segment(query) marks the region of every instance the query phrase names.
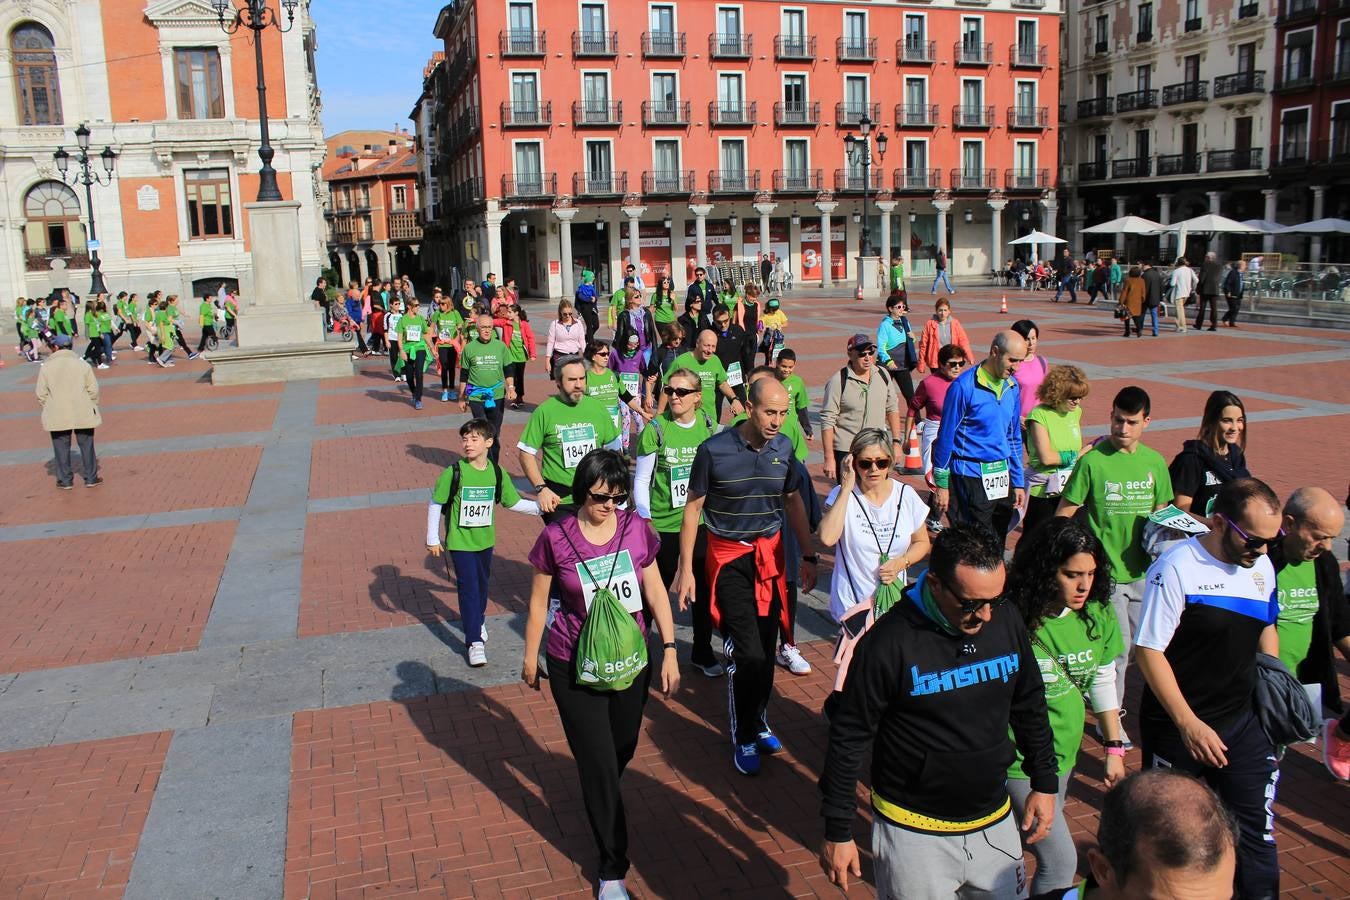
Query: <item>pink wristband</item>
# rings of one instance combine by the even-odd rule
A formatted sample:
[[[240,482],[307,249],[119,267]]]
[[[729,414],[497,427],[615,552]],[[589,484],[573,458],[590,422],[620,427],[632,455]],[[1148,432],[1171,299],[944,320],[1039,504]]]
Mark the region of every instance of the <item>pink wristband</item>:
[[[1124,747],[1106,747],[1106,756],[1114,756],[1124,758],[1126,754]]]

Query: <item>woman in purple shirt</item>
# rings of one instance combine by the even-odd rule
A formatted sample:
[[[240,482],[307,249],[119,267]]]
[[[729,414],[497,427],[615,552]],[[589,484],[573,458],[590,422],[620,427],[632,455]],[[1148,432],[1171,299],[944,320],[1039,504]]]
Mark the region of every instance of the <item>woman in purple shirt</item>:
[[[631,479],[626,458],[617,452],[600,449],[589,452],[578,465],[573,484],[576,515],[557,519],[545,528],[528,557],[535,569],[526,628],[522,678],[529,687],[539,690],[538,653],[548,613],[550,586],[555,584],[561,603],[548,634],[547,657],[549,683],[572,754],[576,758],[587,816],[600,852],[598,897],[604,900],[628,898],[623,882],[629,867],[626,820],[619,779],[635,752],[653,668],[649,664],[627,688],[615,691],[598,690],[578,684],[576,662],[577,641],[589,609],[589,598],[599,588],[609,588],[631,612],[644,635],[653,620],[664,644],[660,664],[660,688],[668,698],[680,685],[673,620],[668,594],[655,562],[660,543],[648,520],[620,507],[629,500]]]

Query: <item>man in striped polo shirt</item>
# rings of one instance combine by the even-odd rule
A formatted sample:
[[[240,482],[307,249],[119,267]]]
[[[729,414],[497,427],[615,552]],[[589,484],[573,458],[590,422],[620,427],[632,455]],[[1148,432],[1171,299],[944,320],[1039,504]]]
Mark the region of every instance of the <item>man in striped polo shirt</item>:
[[[707,527],[707,577],[712,590],[712,624],[722,633],[730,663],[727,668],[735,767],[746,776],[759,773],[759,753],[778,753],[783,747],[767,724],[767,704],[772,691],[778,633],[787,629],[785,562],[780,518],[783,511],[803,551],[800,584],[807,592],[815,587],[817,558],[800,489],[804,486],[794,462],[792,443],[779,432],[790,408],[787,391],[776,379],[762,379],[749,387],[746,421],[709,438],[699,448],[694,458],[680,535],[680,566],[672,592],[684,611],[695,593],[694,549],[698,528]]]

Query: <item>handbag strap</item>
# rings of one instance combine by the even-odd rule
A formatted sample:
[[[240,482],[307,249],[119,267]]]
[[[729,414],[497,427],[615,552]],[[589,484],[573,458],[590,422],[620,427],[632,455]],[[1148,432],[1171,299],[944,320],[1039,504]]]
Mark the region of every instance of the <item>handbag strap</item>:
[[[1060,661],[1057,655],[1050,650],[1040,639],[1037,635],[1031,634],[1031,640],[1035,645],[1045,652],[1059,673],[1067,680],[1076,687],[1085,700],[1085,706],[1088,692],[1087,688],[1076,680]]]

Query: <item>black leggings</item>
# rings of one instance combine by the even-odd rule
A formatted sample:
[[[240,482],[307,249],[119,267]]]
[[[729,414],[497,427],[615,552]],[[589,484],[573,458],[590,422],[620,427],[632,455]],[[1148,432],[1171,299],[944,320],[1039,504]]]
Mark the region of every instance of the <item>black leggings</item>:
[[[407,377],[407,382],[414,401],[420,401],[423,395],[424,379],[424,367],[426,360],[426,349],[421,349],[408,354],[403,370]]]
[[[176,326],[174,328],[175,336],[177,343],[185,352],[190,353],[192,352],[186,340],[180,327]]]
[[[216,337],[215,330],[213,325],[206,325],[202,327],[200,339],[196,352],[200,354],[206,347],[208,340]]]
[[[1022,532],[1024,536],[1029,534],[1040,524],[1054,517],[1061,498],[1057,495],[1052,497],[1040,496],[1029,496],[1027,500],[1027,508],[1022,523]]]
[[[398,347],[398,342],[391,340],[388,345],[389,360],[391,373],[396,373],[395,366],[399,356]]]
[[[504,374],[509,383],[513,384],[516,394],[516,403],[524,403],[525,362],[513,362],[504,367]]]
[[[455,389],[458,353],[454,345],[447,342],[437,344],[437,352],[441,370],[440,378],[443,392]]]
[[[694,600],[691,609],[693,632],[693,642],[691,660],[699,664],[709,665],[717,661],[712,648],[712,631],[709,582],[705,575],[706,563],[706,532],[700,527],[695,544],[693,562],[696,588]],[[679,532],[659,532],[660,546],[656,560],[659,572],[663,581],[668,587],[673,584],[678,570],[680,537]]]
[[[915,388],[910,371],[896,368],[888,368],[888,373],[897,384],[904,398],[906,405],[913,397]],[[903,440],[907,439],[907,436],[898,436]]]

